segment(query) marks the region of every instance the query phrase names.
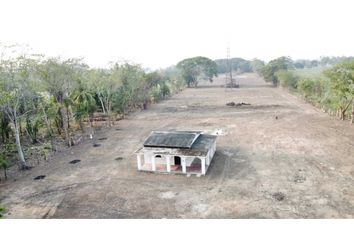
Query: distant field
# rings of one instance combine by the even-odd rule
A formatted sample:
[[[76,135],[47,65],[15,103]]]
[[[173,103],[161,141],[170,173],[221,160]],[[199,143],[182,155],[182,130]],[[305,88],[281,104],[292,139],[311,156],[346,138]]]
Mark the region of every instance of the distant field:
[[[291,71],[295,74],[300,77],[309,78],[317,78],[321,76],[323,71],[329,68],[327,67],[322,67],[323,66],[319,67],[311,68],[298,69]]]

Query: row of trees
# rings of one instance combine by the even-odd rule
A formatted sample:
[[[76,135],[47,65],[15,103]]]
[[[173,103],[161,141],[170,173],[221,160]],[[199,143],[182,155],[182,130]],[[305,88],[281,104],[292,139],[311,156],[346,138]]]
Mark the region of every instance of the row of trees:
[[[239,73],[252,72],[259,72],[261,68],[265,66],[264,62],[258,59],[248,60],[241,58],[232,58],[228,60],[226,59],[218,59],[214,61],[217,65],[217,69],[218,73],[225,73],[230,71],[230,64],[232,70]],[[354,60],[354,57],[329,57],[325,56],[318,59],[311,60],[307,59],[301,59],[293,61],[290,58],[282,57],[289,61],[288,64],[294,69],[314,68],[319,67],[325,67],[332,66],[341,62],[345,61]]]
[[[327,66],[320,74],[308,76],[300,75],[298,70],[294,67],[295,63],[289,58],[285,57],[281,57],[271,61],[261,69],[260,73],[266,81],[271,82],[276,86],[279,85],[299,93],[307,100],[328,112],[331,114],[335,112],[340,119],[344,120],[350,115],[352,124],[354,120],[354,61],[349,58],[335,58],[336,60],[343,59],[343,61],[331,67]],[[350,109],[352,110],[350,114]]]
[[[219,59],[215,60],[215,62],[217,65],[217,69],[218,73],[225,73],[230,71],[230,67],[232,70],[233,71],[241,73],[249,72],[253,72],[253,65],[256,60],[257,63],[257,59],[252,61],[246,60],[242,58],[232,58],[228,60],[226,59]],[[258,60],[258,63],[262,62],[264,66],[264,64],[262,61]]]
[[[185,81],[179,76],[179,72],[172,68],[165,70],[150,72],[145,71],[140,65],[126,62],[113,63],[108,69],[99,69],[91,68],[80,59],[45,58],[39,55],[29,55],[21,54],[17,56],[2,54],[0,62],[0,167],[6,169],[11,161],[12,153],[16,152],[18,157],[21,169],[29,169],[25,154],[31,145],[43,145],[45,149],[53,150],[53,139],[62,139],[69,147],[75,142],[74,135],[79,131],[91,137],[94,133],[93,122],[98,112],[107,119],[107,125],[111,126],[118,115],[123,116],[133,109],[140,108],[145,108],[151,103],[157,102],[182,89]]]

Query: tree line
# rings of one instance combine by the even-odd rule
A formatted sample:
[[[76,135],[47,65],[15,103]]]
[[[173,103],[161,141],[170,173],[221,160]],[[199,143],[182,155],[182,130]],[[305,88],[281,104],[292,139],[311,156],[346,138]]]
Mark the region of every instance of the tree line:
[[[146,109],[148,105],[160,101],[181,90],[185,86],[185,81],[175,67],[151,72],[143,69],[141,65],[127,62],[120,62],[112,63],[109,68],[91,68],[81,59],[48,58],[42,55],[28,54],[21,54],[13,55],[1,54],[0,64],[0,168],[5,170],[4,174],[6,178],[6,169],[15,163],[19,164],[20,169],[27,169],[31,167],[26,160],[34,148],[38,157],[46,158],[50,152],[55,150],[58,142],[70,146],[75,144],[77,132],[81,132],[81,136],[93,137],[94,131],[94,122],[97,117],[105,118],[107,127],[111,126],[117,118],[122,118],[131,111],[135,109]]]
[[[311,70],[307,74],[302,74],[303,67],[297,68],[297,61],[294,62],[291,58],[285,57],[281,57],[271,61],[259,70],[259,74],[267,81],[272,83],[276,86],[281,86],[301,95],[308,101],[332,115],[334,115],[343,120],[350,118],[352,124],[354,121],[354,57],[332,57],[334,58],[325,57],[320,60],[321,68],[318,64],[313,65],[314,69],[319,69],[319,71]]]

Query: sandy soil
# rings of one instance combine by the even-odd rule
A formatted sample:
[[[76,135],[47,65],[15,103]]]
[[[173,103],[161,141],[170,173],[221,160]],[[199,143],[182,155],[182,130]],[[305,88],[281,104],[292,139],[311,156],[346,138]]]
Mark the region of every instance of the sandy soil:
[[[15,181],[10,181],[0,188],[0,202],[8,210],[4,217],[11,218],[354,218],[354,127],[345,122],[338,121],[308,104],[282,90],[270,87],[254,74],[240,76],[240,88],[231,90],[218,87],[225,80],[219,79],[212,84],[206,84],[196,89],[187,89],[168,100],[152,106],[147,110],[134,113],[126,119],[119,122],[115,128],[99,132],[93,141],[87,141],[55,156],[47,165],[37,167]],[[206,176],[202,177],[137,172],[134,151],[140,147],[143,141],[152,130],[166,130],[166,129],[214,131],[221,128],[222,133],[217,140],[217,151]],[[229,101],[251,103],[237,108],[224,105]],[[81,159],[78,164],[68,164],[72,159]],[[33,180],[37,175],[46,175],[45,179]],[[93,143],[100,143],[100,147],[92,147]],[[108,139],[97,140],[104,137]]]

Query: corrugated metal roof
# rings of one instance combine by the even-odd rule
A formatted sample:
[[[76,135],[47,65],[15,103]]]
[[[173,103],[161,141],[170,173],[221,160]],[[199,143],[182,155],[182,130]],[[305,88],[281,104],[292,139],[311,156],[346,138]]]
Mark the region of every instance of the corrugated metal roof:
[[[169,131],[159,132],[155,131],[150,134],[150,135],[145,141],[143,145],[145,146],[143,147],[153,147],[174,148],[179,148],[190,149],[195,141],[200,135],[201,132],[194,131]]]
[[[186,148],[176,148],[154,147],[144,147],[136,151],[135,153],[146,153],[144,152],[163,155],[171,155],[192,156],[198,156],[205,157],[212,146],[216,140],[217,136],[214,135],[200,134],[200,136],[196,139],[192,145],[192,147],[188,149]]]

